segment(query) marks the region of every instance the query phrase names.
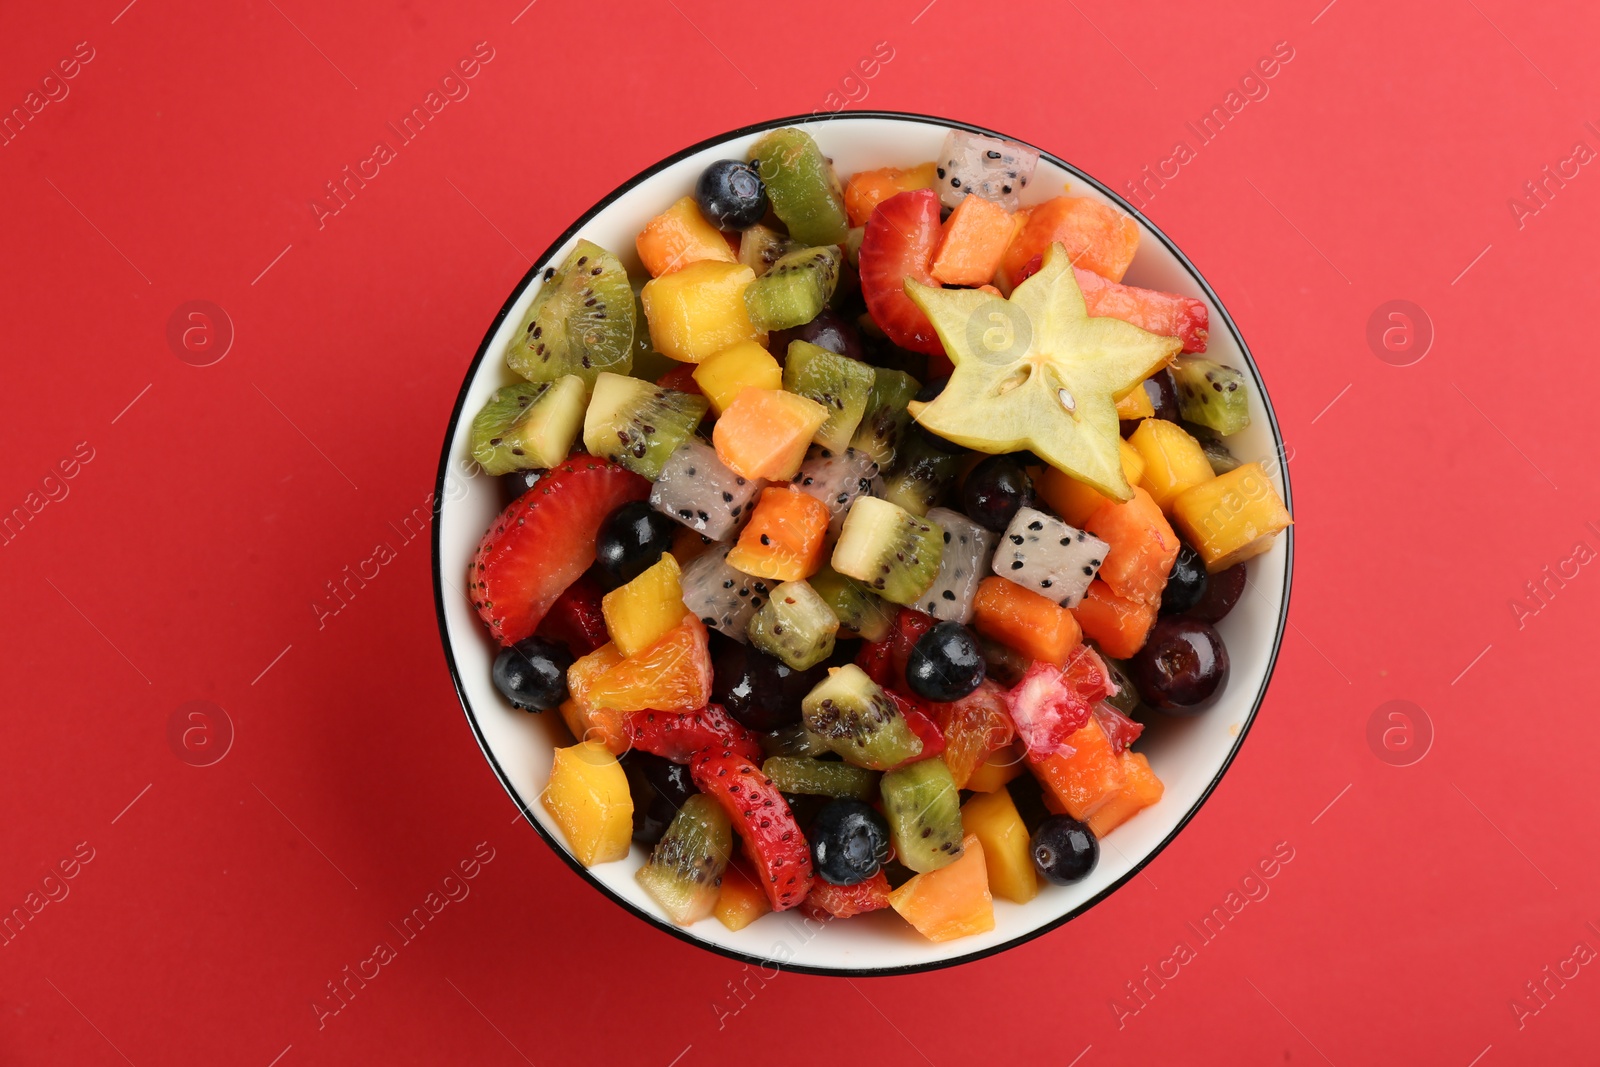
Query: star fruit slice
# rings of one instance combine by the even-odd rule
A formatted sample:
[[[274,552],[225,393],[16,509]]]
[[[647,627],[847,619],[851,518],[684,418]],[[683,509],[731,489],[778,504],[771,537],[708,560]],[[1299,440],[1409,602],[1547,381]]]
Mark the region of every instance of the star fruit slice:
[[[905,293],[931,320],[955,368],[944,390],[932,402],[912,402],[908,407],[919,425],[953,442],[991,455],[1029,449],[1046,462],[1113,499],[1124,502],[1133,495],[1121,467],[1116,400],[1175,357],[1183,345],[1180,339],[1156,335],[1118,319],[1090,317],[1065,248],[1055,243],[1046,251],[1041,268],[1015,289],[1009,300],[975,289],[940,289],[907,279]]]

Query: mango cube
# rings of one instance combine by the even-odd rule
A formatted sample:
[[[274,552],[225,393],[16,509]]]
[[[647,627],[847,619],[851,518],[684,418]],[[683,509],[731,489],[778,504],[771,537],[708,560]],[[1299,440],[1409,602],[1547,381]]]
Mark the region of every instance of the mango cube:
[[[1140,483],[1163,511],[1167,511],[1172,500],[1182,492],[1214,477],[1214,472],[1199,442],[1179,425],[1162,419],[1146,418],[1126,441],[1144,458],[1145,467]]]
[[[624,585],[605,594],[602,599],[602,611],[612,642],[623,657],[631,656],[653,644],[681,623],[685,610],[680,583],[681,570],[675,557],[670,553],[664,553],[659,561]]]
[[[697,364],[739,342],[764,340],[766,335],[753,325],[746,310],[744,290],[756,277],[754,269],[742,264],[704,260],[645,283],[640,296],[653,345],[662,354],[682,362]]]
[[[617,760],[605,746],[596,742],[581,742],[576,745],[555,750],[550,780],[540,799],[563,832],[570,850],[585,867],[621,859],[628,855],[632,832],[633,805],[625,773]]]
[[[696,366],[692,376],[709,402],[714,413],[720,416],[743,389],[751,387],[771,390],[782,389],[782,366],[765,348],[753,341],[744,341],[718,352]]]
[[[1278,532],[1292,524],[1292,518],[1259,463],[1249,463],[1182,492],[1171,502],[1171,514],[1175,525],[1203,559],[1209,573],[1217,573],[1266,551]]]
[[[1003,788],[994,792],[976,794],[961,807],[962,821],[965,831],[976,836],[982,845],[990,890],[995,895],[1019,903],[1028,903],[1039,890],[1038,879],[1030,852],[1030,835],[1008,791]]]

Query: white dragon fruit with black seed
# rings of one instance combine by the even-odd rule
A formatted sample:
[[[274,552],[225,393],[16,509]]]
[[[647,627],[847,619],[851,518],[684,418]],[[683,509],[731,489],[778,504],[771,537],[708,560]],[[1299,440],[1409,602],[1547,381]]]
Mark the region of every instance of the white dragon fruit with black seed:
[[[850,447],[841,453],[813,445],[805,461],[793,479],[796,488],[822,502],[829,509],[831,533],[838,534],[851,504],[857,497],[872,494],[879,469],[877,462],[867,453]]]
[[[1020,194],[1032,177],[1040,155],[1036,150],[1021,143],[954,129],[946,137],[937,160],[936,173],[941,202],[953,210],[968,194],[975,193],[1013,212],[1020,206]]]
[[[758,479],[747,479],[734,473],[719,460],[713,447],[695,438],[690,438],[667,459],[651,491],[650,500],[651,507],[716,542],[726,539],[747,519],[754,499],[766,483]]]
[[[1025,506],[1019,510],[1002,536],[992,559],[994,573],[1069,608],[1077,607],[1104,560],[1109,547],[1107,543],[1053,516]]]
[[[706,625],[742,643],[747,642],[746,630],[751,617],[767,599],[772,583],[746,574],[727,564],[725,558],[732,545],[712,546],[685,565],[679,578],[684,605]]]
[[[974,613],[974,601],[979,583],[987,574],[987,566],[996,545],[997,535],[960,513],[946,508],[932,508],[925,517],[943,529],[944,546],[939,572],[929,590],[915,607],[943,621],[970,623]]]

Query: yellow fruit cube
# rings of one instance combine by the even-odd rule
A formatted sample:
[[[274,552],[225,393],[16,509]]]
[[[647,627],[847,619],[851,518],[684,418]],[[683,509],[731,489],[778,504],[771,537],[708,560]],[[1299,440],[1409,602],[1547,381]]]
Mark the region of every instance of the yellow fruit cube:
[[[744,388],[782,389],[782,369],[778,362],[765,348],[753,341],[745,341],[718,352],[699,364],[691,374],[709,402],[714,413],[720,416]]]
[[[1155,415],[1155,410],[1147,392],[1141,382],[1115,403],[1119,420],[1133,420],[1150,418]]]
[[[1013,743],[996,751],[974,770],[964,788],[979,793],[991,793],[1004,788],[1007,783],[1021,775],[1025,768],[1024,757],[1020,748]]]
[[[686,611],[680,585],[681,569],[675,557],[669,552],[663,553],[659,561],[624,585],[605,594],[602,599],[602,611],[612,642],[624,657],[631,656],[653,644],[682,622]]]
[[[1250,463],[1186,490],[1172,501],[1171,513],[1174,524],[1203,559],[1209,573],[1216,573],[1266,551],[1278,532],[1292,524],[1292,518],[1259,463]]]
[[[756,277],[754,270],[746,265],[706,260],[649,281],[642,289],[641,300],[653,346],[661,353],[678,361],[698,364],[718,352],[744,341],[763,341],[766,336],[751,323],[744,300],[744,290]]]
[[[733,863],[725,869],[712,914],[729,930],[738,931],[772,910],[765,892],[754,878],[741,864]]]
[[[1140,423],[1127,442],[1144,458],[1145,466],[1140,483],[1163,511],[1167,511],[1172,500],[1187,489],[1213,479],[1214,472],[1199,442],[1176,423],[1148,417]]]
[[[982,845],[989,886],[993,894],[1018,903],[1027,903],[1038,893],[1039,885],[1029,846],[1029,833],[1008,791],[1002,788],[996,792],[975,794],[961,809],[963,830],[976,836]]]
[[[1035,479],[1035,490],[1069,525],[1080,527],[1110,499],[1091,487],[1052,467],[1046,467],[1040,477]],[[1145,461],[1142,455],[1126,441],[1119,441],[1119,452],[1125,477],[1131,487],[1140,485],[1145,469]]]
[[[625,773],[616,758],[603,745],[596,742],[585,742],[569,747],[555,749],[550,781],[540,799],[563,832],[571,852],[586,867],[623,858],[628,855],[632,833],[633,805]]]

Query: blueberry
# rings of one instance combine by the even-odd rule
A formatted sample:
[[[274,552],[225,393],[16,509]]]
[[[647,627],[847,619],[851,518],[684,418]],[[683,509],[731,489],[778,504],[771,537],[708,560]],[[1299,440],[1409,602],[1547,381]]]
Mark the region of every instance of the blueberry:
[[[633,839],[644,844],[654,844],[660,840],[686,799],[695,792],[688,767],[639,750],[632,750],[618,758],[627,777],[633,801]]]
[[[888,859],[890,842],[888,828],[884,819],[871,805],[853,798],[838,798],[821,807],[813,822],[810,838],[814,870],[824,881],[837,885],[854,885],[873,877]]]
[[[974,521],[994,532],[1003,532],[1019,509],[1033,505],[1034,495],[1031,480],[1019,455],[993,455],[979,462],[967,476],[962,488],[963,511]]]
[[[908,685],[917,695],[934,702],[947,703],[961,699],[976,689],[986,676],[985,659],[972,632],[960,623],[945,621],[932,626],[913,646],[906,662],[906,676]]]
[[[1210,624],[1185,616],[1162,616],[1153,626],[1145,644],[1126,665],[1137,689],[1146,703],[1163,710],[1186,714],[1196,709],[1215,693],[1228,672],[1229,658],[1221,637]]]
[[[800,722],[803,698],[827,676],[828,661],[803,671],[796,671],[777,658],[739,643],[729,641],[713,655],[713,697],[736,721],[753,730],[768,732]]]
[[[1180,547],[1171,572],[1163,590],[1159,610],[1162,615],[1186,613],[1198,603],[1206,589],[1207,575],[1205,566],[1198,554],[1189,544],[1180,539]]]
[[[724,159],[712,163],[701,175],[696,183],[695,197],[701,212],[719,229],[745,230],[759,223],[765,215],[768,203],[764,185],[754,168],[740,161]]]
[[[513,706],[529,711],[551,710],[559,706],[568,696],[566,676],[573,658],[562,646],[538,637],[529,637],[500,651],[494,663],[492,674],[497,689]]]
[[[1030,852],[1037,870],[1047,881],[1057,885],[1066,885],[1079,881],[1092,871],[1098,860],[1098,842],[1087,826],[1068,815],[1054,815],[1045,819],[1034,832],[1030,840]]]
[[[596,545],[596,572],[606,589],[612,589],[627,583],[660,560],[661,555],[671,549],[677,527],[671,519],[653,509],[644,501],[632,501],[620,505],[608,515],[599,528]]]

